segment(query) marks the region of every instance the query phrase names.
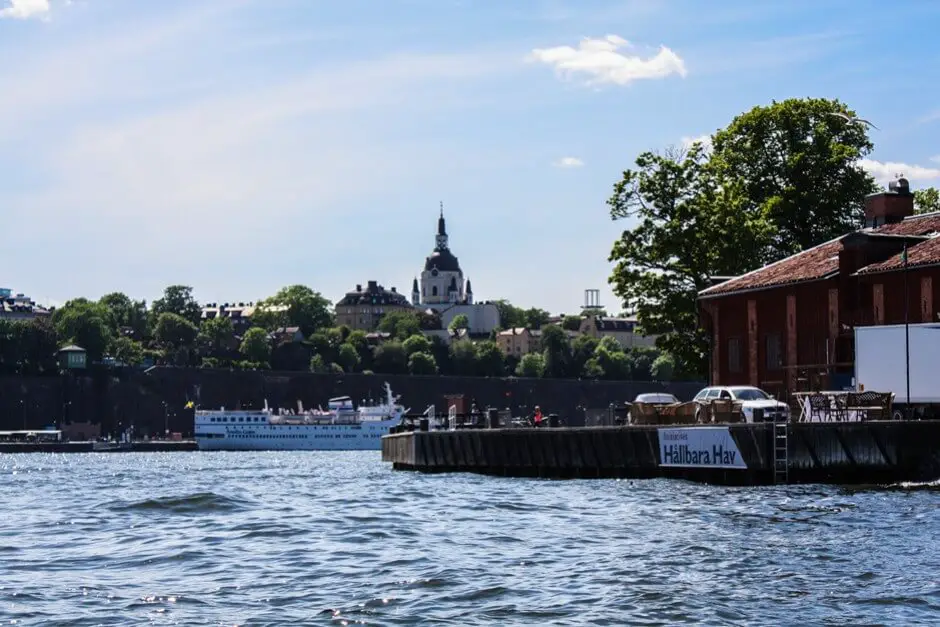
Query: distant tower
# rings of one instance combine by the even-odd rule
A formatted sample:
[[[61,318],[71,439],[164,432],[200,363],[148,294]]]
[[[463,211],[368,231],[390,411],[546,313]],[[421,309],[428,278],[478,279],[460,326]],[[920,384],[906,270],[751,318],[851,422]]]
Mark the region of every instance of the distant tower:
[[[473,294],[470,279],[468,278],[466,282],[465,296],[466,304],[471,305],[473,304]]]
[[[600,289],[585,289],[584,294],[585,301],[582,309],[585,314],[591,315],[604,308],[600,303]]]
[[[443,211],[443,203],[441,200],[440,205],[440,210],[436,240],[436,250],[444,250],[448,248],[448,239]]]
[[[418,306],[420,303],[420,293],[417,279],[415,276],[413,283],[411,298],[413,306]]]
[[[462,302],[464,296],[463,292],[465,281],[457,258],[449,248],[445,219],[443,213],[443,202],[440,211],[435,239],[435,247],[431,254],[426,258],[424,268],[420,276],[420,305],[437,306],[443,307],[456,302]],[[453,294],[451,288],[456,288]]]

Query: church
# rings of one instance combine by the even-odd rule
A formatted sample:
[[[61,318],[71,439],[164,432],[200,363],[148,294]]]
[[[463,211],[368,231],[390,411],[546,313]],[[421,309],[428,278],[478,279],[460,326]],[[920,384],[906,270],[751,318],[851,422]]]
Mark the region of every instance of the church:
[[[442,202],[438,222],[434,249],[426,259],[420,278],[420,285],[417,277],[413,280],[412,295],[412,306],[424,309],[431,309],[440,314],[443,326],[448,327],[453,318],[461,314],[467,315],[471,334],[487,334],[500,325],[499,311],[495,304],[487,303],[475,303],[470,278],[465,278],[458,259],[450,250]]]

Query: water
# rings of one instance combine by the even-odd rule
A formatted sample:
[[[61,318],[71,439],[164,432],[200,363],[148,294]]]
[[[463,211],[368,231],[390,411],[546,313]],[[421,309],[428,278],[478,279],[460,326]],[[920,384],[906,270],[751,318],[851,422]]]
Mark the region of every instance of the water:
[[[674,481],[548,481],[392,472],[375,453],[269,453],[0,455],[0,623],[24,625],[273,625],[678,624],[937,624],[940,620],[940,552],[933,540],[940,534],[940,489],[932,485],[856,491],[830,487],[721,488]]]

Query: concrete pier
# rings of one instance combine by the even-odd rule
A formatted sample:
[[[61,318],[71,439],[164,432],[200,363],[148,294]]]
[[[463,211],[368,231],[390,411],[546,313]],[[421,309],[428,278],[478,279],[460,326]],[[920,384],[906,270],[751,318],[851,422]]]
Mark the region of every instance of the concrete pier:
[[[766,424],[663,426],[654,425],[580,428],[472,429],[452,431],[407,431],[383,437],[382,458],[396,469],[429,472],[471,472],[504,476],[568,478],[678,478],[725,485],[759,485],[780,482],[780,474],[774,472],[774,425]],[[791,423],[787,425],[786,482],[794,483],[881,484],[908,481],[929,481],[940,477],[940,421],[883,421],[847,423]]]

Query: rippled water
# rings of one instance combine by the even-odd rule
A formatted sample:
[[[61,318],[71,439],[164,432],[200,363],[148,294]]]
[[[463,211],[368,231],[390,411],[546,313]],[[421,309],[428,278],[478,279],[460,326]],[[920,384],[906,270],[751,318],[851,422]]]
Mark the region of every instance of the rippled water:
[[[938,624],[940,613],[940,490],[929,485],[858,491],[826,487],[720,488],[675,481],[551,481],[392,472],[376,452],[300,453],[229,453],[0,455],[0,618],[4,624],[48,625],[523,624]]]

